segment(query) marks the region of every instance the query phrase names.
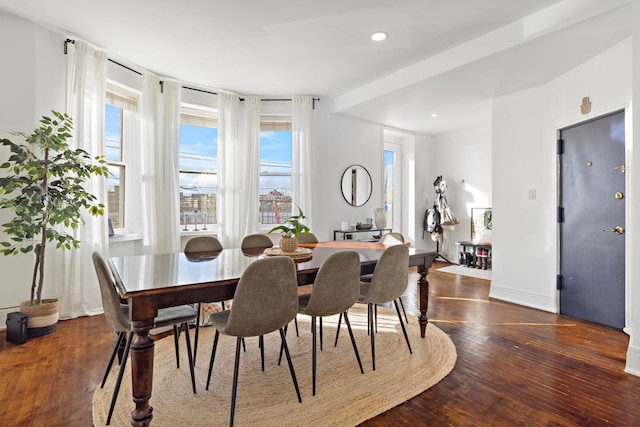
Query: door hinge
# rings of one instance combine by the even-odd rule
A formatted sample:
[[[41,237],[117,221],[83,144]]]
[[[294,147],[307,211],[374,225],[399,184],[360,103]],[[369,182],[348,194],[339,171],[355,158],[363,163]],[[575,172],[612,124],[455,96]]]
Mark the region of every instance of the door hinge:
[[[564,208],[560,206],[558,206],[557,209],[557,222],[559,223],[563,223],[564,221]]]
[[[561,275],[557,275],[556,284],[557,291],[558,290],[562,290],[563,286],[563,276]]]
[[[557,142],[557,155],[564,154],[564,140],[562,139],[558,139]]]

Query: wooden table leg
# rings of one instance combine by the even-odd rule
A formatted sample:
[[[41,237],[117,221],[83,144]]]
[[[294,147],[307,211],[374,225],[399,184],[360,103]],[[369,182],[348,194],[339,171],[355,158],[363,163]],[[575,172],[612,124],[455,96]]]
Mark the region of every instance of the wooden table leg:
[[[149,332],[153,325],[156,311],[147,306],[143,303],[142,307],[134,300],[130,305],[130,313],[132,319],[144,317],[144,320],[132,320],[132,329],[134,333],[131,348],[131,361],[132,395],[135,408],[131,415],[131,426],[149,426],[153,416],[153,408],[148,404],[152,393],[154,350],[154,341],[149,336]]]
[[[418,272],[420,276],[418,280],[419,305],[420,311],[419,321],[421,337],[424,338],[425,336],[426,327],[428,323],[427,313],[429,290],[429,283],[427,277],[429,266],[424,265],[420,265],[418,268]]]

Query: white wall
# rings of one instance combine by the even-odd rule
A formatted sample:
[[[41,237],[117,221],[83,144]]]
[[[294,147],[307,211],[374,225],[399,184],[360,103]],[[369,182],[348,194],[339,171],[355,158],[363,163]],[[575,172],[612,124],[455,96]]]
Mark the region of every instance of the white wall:
[[[633,144],[628,152],[629,166],[629,173],[627,191],[629,198],[628,204],[629,208],[627,218],[627,235],[628,255],[627,260],[633,260],[634,262],[627,263],[627,301],[630,302],[627,307],[627,331],[630,335],[630,339],[627,354],[626,372],[640,376],[640,315],[637,310],[640,305],[640,285],[637,284],[640,277],[640,263],[636,262],[637,256],[640,250],[635,242],[640,242],[640,229],[638,219],[640,208],[640,169],[632,166],[640,164],[640,150],[635,147],[640,146],[640,131],[635,131],[632,136],[627,133],[627,138],[632,138]],[[635,42],[632,47],[632,79],[633,94],[632,98],[634,106],[640,105],[640,43]],[[640,39],[640,0],[633,1],[632,36],[636,41]],[[632,117],[633,129],[640,129],[640,107],[633,108]]]
[[[448,232],[449,245],[447,251],[440,250],[451,262],[457,262],[458,257],[455,242],[471,240],[471,224],[470,215],[472,207],[480,207],[484,208],[492,206],[492,160],[491,127],[482,127],[442,135],[435,137],[435,153],[436,163],[435,172],[431,178],[431,185],[438,175],[442,175],[447,184],[445,195],[450,206],[460,222],[452,231]],[[429,199],[431,206],[435,196],[435,190],[432,184]]]
[[[493,138],[492,161],[493,182],[494,266],[490,296],[496,298],[553,312],[557,311],[557,292],[555,288],[557,269],[557,234],[556,211],[557,202],[556,143],[557,130],[570,124],[577,123],[629,105],[631,90],[631,40],[627,39],[573,70],[545,85],[494,99],[493,104]],[[587,115],[580,114],[580,102],[585,95],[591,97],[592,111]],[[536,200],[528,200],[527,192],[531,189],[536,190]],[[632,145],[629,137],[626,145]]]
[[[9,134],[10,130],[29,132],[36,126],[41,115],[50,114],[50,110],[64,111],[65,105],[66,71],[66,58],[62,51],[64,38],[27,21],[0,13],[0,53],[3,59],[3,64],[0,68],[0,91],[2,98],[0,105],[0,137],[12,139],[17,138]],[[33,254],[6,257],[0,255],[0,270],[2,277],[0,288],[0,328],[4,328],[6,314],[17,310],[20,302],[29,298],[32,271],[34,259]],[[55,290],[45,287],[43,297],[55,297]],[[0,223],[7,221],[10,216],[8,212],[0,212]],[[8,157],[8,150],[0,149],[0,159]]]
[[[332,113],[331,99],[323,99],[316,103],[316,108],[312,114],[313,172],[312,170],[313,202],[311,216],[313,231],[320,240],[333,240],[333,230],[339,230],[342,221],[364,222],[365,218],[374,216],[374,209],[382,206],[383,176],[383,142],[381,125]],[[424,135],[415,135],[415,152],[410,148],[403,153],[403,166],[406,170],[415,167],[415,180],[410,197],[415,199],[415,212],[413,216],[407,213],[407,221],[413,221],[402,228],[420,236],[422,213],[426,205],[423,201],[425,176],[430,176],[433,157],[431,137]],[[370,200],[361,207],[354,207],[347,204],[341,193],[341,177],[346,168],[353,164],[361,164],[371,173],[373,190]],[[425,247],[424,243],[419,240],[414,243],[419,247]],[[417,165],[414,159],[420,159]]]

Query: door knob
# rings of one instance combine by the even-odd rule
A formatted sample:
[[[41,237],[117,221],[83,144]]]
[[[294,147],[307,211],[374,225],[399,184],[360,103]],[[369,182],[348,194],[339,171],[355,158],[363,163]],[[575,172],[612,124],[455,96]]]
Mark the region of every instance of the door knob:
[[[602,231],[614,232],[615,233],[620,234],[618,235],[624,234],[625,229],[621,226],[616,226],[615,228],[607,229],[603,229]]]

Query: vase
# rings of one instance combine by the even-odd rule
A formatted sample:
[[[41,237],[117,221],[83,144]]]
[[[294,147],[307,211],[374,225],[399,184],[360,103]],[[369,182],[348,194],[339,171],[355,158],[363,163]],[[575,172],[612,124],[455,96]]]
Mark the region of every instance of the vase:
[[[294,253],[298,247],[299,243],[298,239],[294,236],[295,237],[288,238],[282,237],[279,244],[281,251],[285,253]]]
[[[387,224],[386,214],[385,213],[383,208],[376,208],[374,211],[374,217],[373,219],[376,229],[382,229],[386,228]]]
[[[51,333],[56,329],[59,317],[60,301],[57,299],[43,299],[41,304],[36,304],[32,305],[29,301],[25,301],[20,304],[20,312],[27,315],[27,332],[29,338],[45,335]]]

